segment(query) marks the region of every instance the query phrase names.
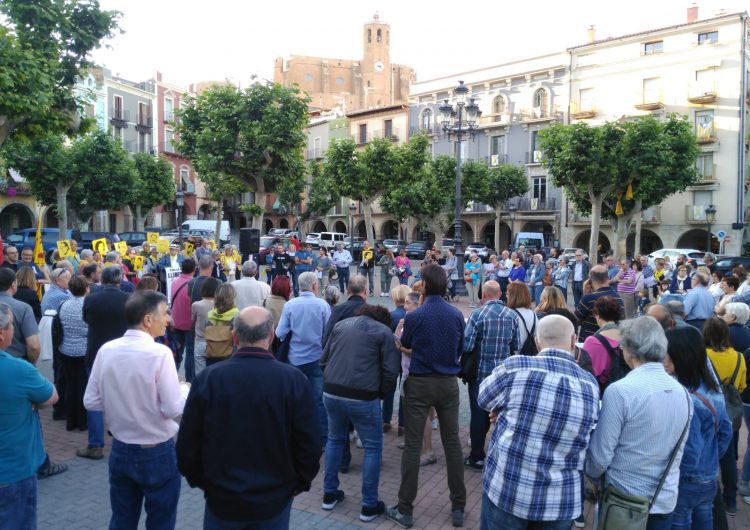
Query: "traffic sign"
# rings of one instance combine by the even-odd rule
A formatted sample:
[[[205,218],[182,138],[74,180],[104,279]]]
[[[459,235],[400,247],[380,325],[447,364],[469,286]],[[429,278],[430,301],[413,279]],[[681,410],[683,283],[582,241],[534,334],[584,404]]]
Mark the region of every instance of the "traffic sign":
[[[719,230],[716,234],[718,240],[724,240],[727,236],[726,232],[723,230]]]

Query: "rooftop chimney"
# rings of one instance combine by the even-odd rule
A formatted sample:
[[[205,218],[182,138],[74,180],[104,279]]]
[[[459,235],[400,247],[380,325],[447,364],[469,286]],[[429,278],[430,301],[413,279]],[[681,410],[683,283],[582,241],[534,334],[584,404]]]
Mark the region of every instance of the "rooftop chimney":
[[[694,3],[689,7],[687,9],[687,23],[692,23],[697,21],[698,19],[698,6]]]
[[[596,34],[595,27],[594,25],[590,25],[587,31],[588,43],[592,43],[596,40],[595,36]]]

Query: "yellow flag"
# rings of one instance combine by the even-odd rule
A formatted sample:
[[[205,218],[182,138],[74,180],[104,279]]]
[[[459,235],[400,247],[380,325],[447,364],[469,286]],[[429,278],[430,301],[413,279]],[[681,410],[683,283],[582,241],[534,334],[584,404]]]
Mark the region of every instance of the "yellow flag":
[[[100,254],[102,257],[109,252],[109,247],[108,242],[106,238],[101,238],[92,241],[92,249]]]
[[[164,238],[159,238],[157,241],[156,246],[158,253],[162,254],[166,254],[169,253],[169,249],[170,245],[169,240]]]
[[[147,242],[151,245],[157,245],[159,238],[159,233],[157,232],[147,232]]]
[[[35,239],[34,256],[34,263],[41,269],[45,266],[46,262],[45,257],[45,253],[42,242],[41,227],[41,214],[38,218],[38,221]],[[41,301],[43,293],[43,287],[40,282],[37,289],[37,294]]]
[[[119,242],[114,243],[115,249],[123,256],[127,254],[127,246],[128,248],[127,242],[123,241],[119,241]]]
[[[69,240],[64,240],[60,241],[57,241],[57,247],[60,259],[68,258],[66,257],[70,256],[75,256],[75,252],[72,251]]]

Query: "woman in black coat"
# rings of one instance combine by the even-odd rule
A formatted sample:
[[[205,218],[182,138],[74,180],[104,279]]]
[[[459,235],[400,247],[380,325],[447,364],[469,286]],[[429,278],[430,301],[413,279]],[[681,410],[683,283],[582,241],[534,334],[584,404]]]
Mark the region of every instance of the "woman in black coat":
[[[29,267],[24,266],[19,269],[16,274],[17,278],[17,290],[13,297],[18,300],[26,303],[30,305],[33,311],[37,324],[41,319],[42,315],[40,299],[37,293],[37,283],[34,271]]]

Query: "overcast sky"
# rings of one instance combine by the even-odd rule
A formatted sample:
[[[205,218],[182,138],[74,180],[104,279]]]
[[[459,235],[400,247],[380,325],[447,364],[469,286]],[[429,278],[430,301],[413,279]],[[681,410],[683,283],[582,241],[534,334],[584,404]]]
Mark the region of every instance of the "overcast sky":
[[[515,1],[477,0],[470,2],[429,2],[421,0],[319,0],[315,2],[299,0],[254,1],[248,0],[100,0],[103,8],[122,11],[121,28],[125,31],[108,42],[111,48],[96,51],[93,59],[123,77],[135,81],[149,79],[157,68],[164,73],[164,80],[182,86],[194,81],[229,79],[246,85],[252,74],[272,79],[274,57],[294,54],[358,60],[362,55],[362,26],[378,11],[381,19],[391,25],[391,61],[414,67],[420,81],[522,58],[554,52],[586,42],[586,29],[595,24],[597,39],[686,22],[686,9],[691,3],[679,0],[574,0],[563,2],[556,0]],[[746,11],[750,2],[734,0],[710,0],[698,4],[700,18],[710,18],[723,9],[727,12]]]

